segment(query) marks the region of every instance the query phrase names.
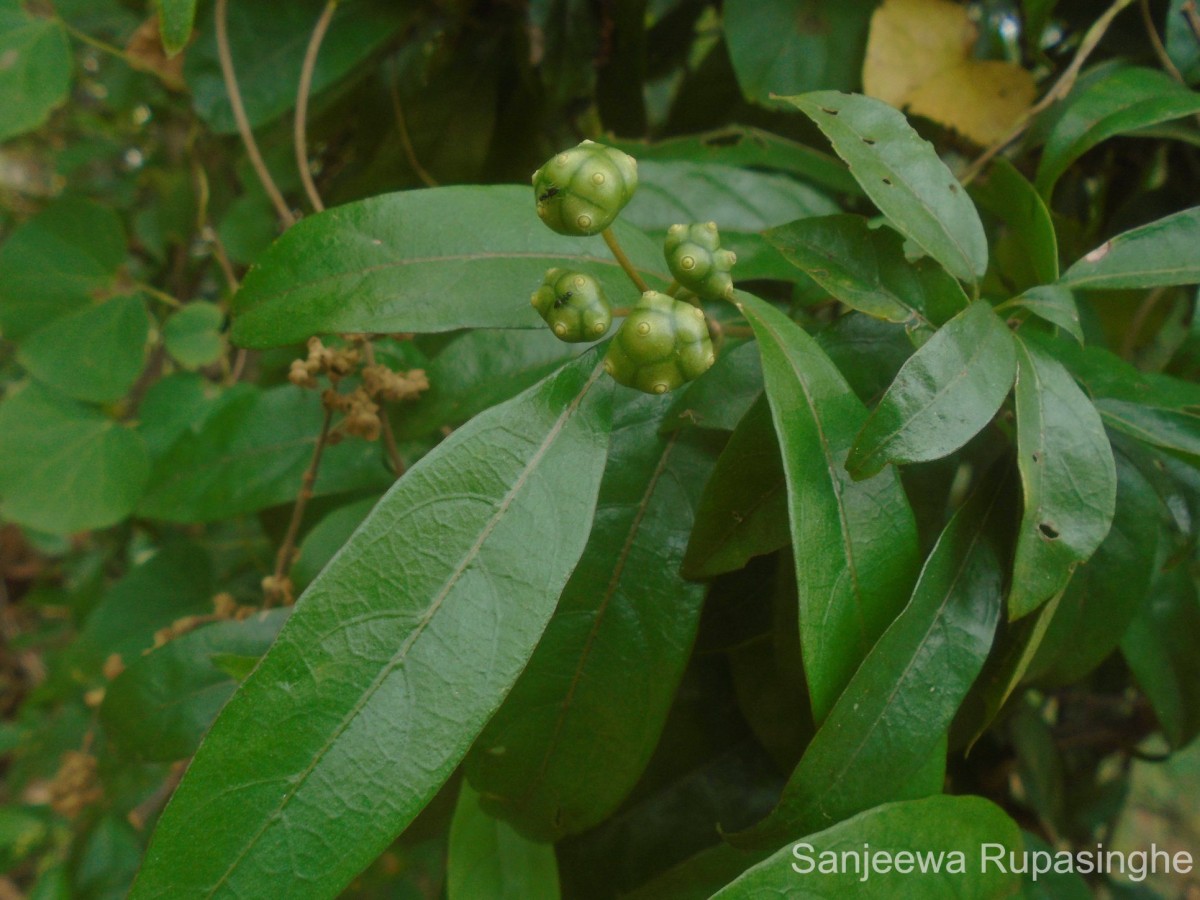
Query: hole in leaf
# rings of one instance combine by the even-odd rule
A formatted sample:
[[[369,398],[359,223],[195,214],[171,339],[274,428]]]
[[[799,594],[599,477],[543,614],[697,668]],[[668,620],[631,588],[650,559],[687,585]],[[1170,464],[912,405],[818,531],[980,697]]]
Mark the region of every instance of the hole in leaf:
[[[1031,455],[1032,461],[1036,463],[1040,462],[1041,456],[1039,452],[1033,452]]]
[[[864,144],[871,146],[876,145],[876,140],[864,137],[862,140]]]
[[[955,194],[958,192],[959,188],[957,184],[951,184],[949,186],[950,191]]]
[[[882,180],[884,184],[891,186],[894,183],[888,178],[884,177]]]
[[[1059,533],[1051,524],[1044,522],[1039,524],[1038,529],[1042,536],[1049,540],[1054,540],[1059,537]]]
[[[825,113],[832,116],[838,116],[838,110],[824,107],[820,107],[820,110]]]

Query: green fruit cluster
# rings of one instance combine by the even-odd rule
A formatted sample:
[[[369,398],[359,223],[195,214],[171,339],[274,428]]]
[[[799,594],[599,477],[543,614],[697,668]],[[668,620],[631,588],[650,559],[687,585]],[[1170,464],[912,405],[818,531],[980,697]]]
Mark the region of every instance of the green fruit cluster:
[[[646,291],[616,333],[604,361],[605,370],[619,383],[648,393],[663,394],[697,377],[714,363],[714,354],[703,310],[658,291]]]
[[[616,149],[585,140],[576,147],[557,154],[533,174],[532,179],[539,217],[549,227],[560,234],[576,236],[596,235],[609,227],[632,197],[637,187],[637,164],[632,157]]]
[[[591,275],[559,268],[551,268],[546,272],[543,283],[531,297],[531,303],[560,340],[572,343],[595,340],[607,333],[612,321],[611,307],[599,283]]]
[[[718,229],[714,222],[688,224],[676,224],[669,229],[664,244],[664,254],[673,277],[684,287],[706,300],[729,299],[733,294],[733,285],[730,273],[737,256],[731,251],[721,249]]]

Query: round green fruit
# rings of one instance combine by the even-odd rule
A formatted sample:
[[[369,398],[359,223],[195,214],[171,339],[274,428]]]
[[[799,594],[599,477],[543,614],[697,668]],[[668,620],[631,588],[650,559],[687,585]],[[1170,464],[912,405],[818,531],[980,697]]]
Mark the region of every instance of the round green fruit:
[[[613,148],[586,140],[575,147],[557,154],[533,174],[532,179],[538,215],[547,226],[561,234],[575,236],[594,235],[609,227],[632,197],[637,187],[637,165],[633,157]]]
[[[610,344],[604,363],[605,370],[619,383],[653,395],[666,393],[699,376],[715,361],[704,313],[698,308],[657,291],[647,291],[623,322]]]
[[[611,307],[599,283],[591,275],[559,268],[551,268],[546,272],[543,283],[531,297],[531,304],[539,313],[560,340],[572,343],[597,340],[608,332],[612,319]]]
[[[718,229],[714,222],[688,224],[675,224],[669,229],[664,244],[664,252],[669,269],[679,284],[707,300],[730,299],[733,295],[733,283],[729,273],[736,262],[736,255],[731,251],[721,249]]]

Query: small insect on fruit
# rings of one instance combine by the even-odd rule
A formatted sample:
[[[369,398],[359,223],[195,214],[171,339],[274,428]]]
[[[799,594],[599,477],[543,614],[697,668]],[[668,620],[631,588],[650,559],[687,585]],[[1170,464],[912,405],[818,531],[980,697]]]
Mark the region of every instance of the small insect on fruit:
[[[560,340],[573,343],[596,340],[606,334],[612,322],[611,307],[596,279],[583,273],[559,268],[551,268],[546,273],[542,284],[531,298],[531,303]]]

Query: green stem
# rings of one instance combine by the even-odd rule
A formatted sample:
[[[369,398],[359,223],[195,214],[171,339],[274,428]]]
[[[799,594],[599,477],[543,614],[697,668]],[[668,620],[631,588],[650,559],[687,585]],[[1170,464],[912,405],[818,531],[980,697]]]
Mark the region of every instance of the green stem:
[[[623,250],[611,228],[606,228],[602,233],[604,240],[618,263],[641,293],[651,290],[637,271]]]
[[[153,286],[143,282],[138,282],[134,285],[138,290],[174,308],[178,308],[183,305],[177,298]]]
[[[672,280],[665,292],[670,296],[675,297],[680,289],[682,287],[677,280]]]
[[[64,20],[60,18],[59,21],[69,34],[82,42],[108,54],[115,56],[128,64],[128,58],[126,52],[116,46],[87,34]]]

